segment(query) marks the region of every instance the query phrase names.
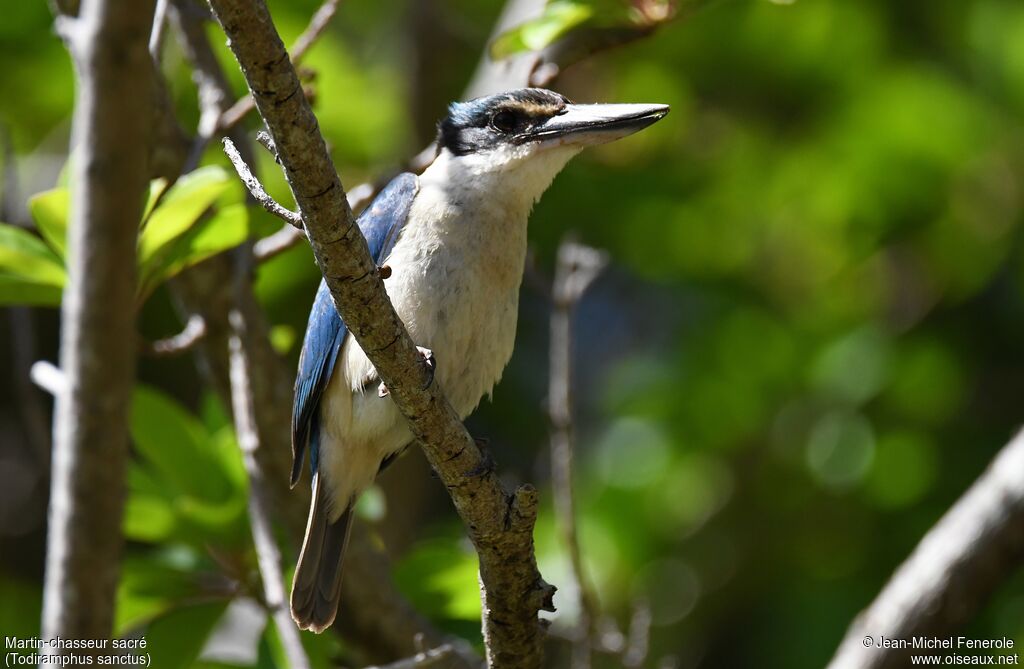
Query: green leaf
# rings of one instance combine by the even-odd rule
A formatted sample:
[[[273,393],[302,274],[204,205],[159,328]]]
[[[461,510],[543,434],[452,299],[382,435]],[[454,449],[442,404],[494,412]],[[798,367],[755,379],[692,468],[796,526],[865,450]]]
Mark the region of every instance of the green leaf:
[[[0,223],[0,272],[47,285],[63,287],[66,276],[65,271],[58,258],[38,237],[18,227]]]
[[[60,303],[61,293],[66,280],[66,273],[59,259],[39,238],[27,231],[11,225],[0,224],[0,304],[26,304],[46,306],[54,306]]]
[[[169,187],[167,178],[158,178],[150,181],[147,198],[141,218],[141,221],[146,222],[154,209]]]
[[[221,208],[210,216],[204,218],[197,224],[167,246],[165,252],[158,258],[142,269],[140,283],[140,296],[144,299],[163,282],[179,273],[183,270],[217,254],[240,245],[249,237],[249,209],[242,203]]]
[[[135,391],[132,404],[131,435],[141,458],[165,492],[184,493],[194,498],[197,506],[204,504],[220,504],[231,501],[244,487],[244,474],[240,455],[234,440],[223,435],[210,435],[196,417],[172,400],[154,389],[139,385]]]
[[[197,222],[201,216],[233,183],[224,169],[216,165],[198,169],[181,178],[166,194],[149,216],[139,238],[139,257],[140,275],[145,276],[150,272],[150,265]]]
[[[395,566],[395,579],[402,591],[418,609],[432,617],[471,621],[479,621],[481,606],[479,594],[472,585],[477,578],[478,563],[475,554],[465,549],[456,538],[443,538],[424,542],[418,545]]]
[[[118,585],[115,628],[116,635],[124,635],[171,609],[182,600],[200,595],[198,574],[199,562],[194,552],[184,547],[176,546],[158,551],[149,551],[140,555],[130,554],[124,562],[121,579]]]
[[[491,57],[496,60],[503,59],[520,52],[540,50],[550,45],[576,27],[589,20],[594,16],[595,10],[591,5],[567,0],[558,0],[549,4],[541,15],[509,30],[496,38],[490,48]]]
[[[17,305],[54,307],[59,306],[62,296],[62,288],[50,285],[38,283],[21,278],[5,274],[0,274],[0,305]]]
[[[179,405],[154,389],[140,386],[135,389],[132,405],[131,434],[140,455],[152,468],[156,474],[181,492],[202,492],[211,497],[223,497],[226,491],[216,477],[210,475],[209,458],[204,449],[208,436],[200,423]]]
[[[213,602],[176,608],[154,620],[146,630],[147,647],[146,652],[153,658],[155,666],[168,669],[185,669],[192,666],[202,650],[207,640],[227,608],[229,600]]]
[[[56,253],[62,261],[66,261],[66,240],[67,236],[70,202],[70,192],[68,188],[57,188],[39,193],[29,198],[29,208],[32,216],[43,238]]]
[[[157,495],[149,495],[133,489],[127,500],[123,525],[123,531],[127,538],[143,542],[154,543],[165,541],[172,537],[177,526],[174,510],[167,498]]]
[[[172,538],[194,545],[208,542],[231,543],[242,541],[246,531],[246,513],[247,485],[240,453],[231,431],[227,428],[211,435],[196,418],[171,399],[152,389],[140,386],[135,391],[132,409],[131,434],[139,457],[129,470],[128,480],[130,493],[125,522],[125,533],[136,540],[152,542],[165,541]]]

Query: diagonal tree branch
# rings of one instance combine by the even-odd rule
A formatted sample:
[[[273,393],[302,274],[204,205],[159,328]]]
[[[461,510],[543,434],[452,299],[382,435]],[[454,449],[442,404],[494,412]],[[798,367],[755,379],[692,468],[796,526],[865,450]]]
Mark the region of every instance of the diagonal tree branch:
[[[121,532],[128,439],[128,415],[135,368],[135,310],[136,240],[147,183],[153,98],[136,92],[149,90],[154,70],[147,47],[155,1],[90,0],[77,18],[61,18],[80,84],[72,137],[80,154],[74,162],[68,265],[69,279],[62,307],[61,367],[68,381],[57,399],[52,481],[42,625],[44,637],[107,639],[112,633],[114,601],[123,541]]]
[[[829,669],[892,669],[908,665],[909,650],[877,647],[880,638],[909,640],[917,636],[936,636],[946,633],[969,620],[1003,581],[1018,570],[1024,560],[1024,434],[1023,430],[1000,452],[982,475],[925,536],[908,559],[898,569],[872,604],[855,619],[829,665]]]
[[[274,447],[290,442],[290,392],[294,376],[270,345],[268,324],[248,282],[235,286],[234,262],[240,260],[237,254],[233,258],[222,254],[182,274],[172,287],[184,313],[202,318],[208,332],[200,344],[198,359],[206,377],[227,406],[231,406],[229,339],[236,338],[241,345],[248,373],[259,446],[253,455],[264,476],[271,507],[287,530],[294,546],[302,541],[310,495],[308,489],[289,490],[290,457],[288,448]],[[433,647],[445,643],[445,637],[422,618],[396,589],[381,550],[372,544],[364,527],[357,525],[352,538],[347,559],[348,578],[343,582],[343,605],[347,614],[336,626],[343,637],[370,658],[382,661],[416,654],[415,639],[420,636]],[[188,0],[174,0],[171,16],[187,56],[192,63],[202,108],[200,134],[207,123],[213,125],[232,100],[227,82],[202,27],[208,12],[191,4]],[[251,145],[244,133],[237,129],[230,132],[244,158],[251,160]],[[227,314],[237,312],[244,327],[232,327]],[[469,666],[460,654],[449,661],[453,667]],[[287,225],[286,229],[303,237],[301,232]]]
[[[260,112],[269,129],[318,262],[337,307],[354,337],[366,352],[449,493],[468,530],[479,557],[488,663],[493,667],[539,668],[542,661],[542,628],[537,615],[540,609],[551,610],[554,588],[541,579],[534,556],[532,531],[537,512],[537,491],[526,485],[510,495],[490,467],[436,383],[429,384],[429,371],[387,297],[383,284],[355,222],[314,116],[301,90],[301,84],[263,2],[259,0],[210,0],[211,7],[225,31]]]

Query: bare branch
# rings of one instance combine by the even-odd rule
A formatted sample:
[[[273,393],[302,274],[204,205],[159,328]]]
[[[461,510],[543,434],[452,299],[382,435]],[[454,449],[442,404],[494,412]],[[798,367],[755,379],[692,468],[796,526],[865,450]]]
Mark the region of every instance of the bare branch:
[[[301,542],[306,523],[309,494],[308,488],[289,489],[290,461],[289,449],[276,447],[290,440],[290,393],[294,376],[270,344],[268,323],[248,283],[236,284],[237,269],[232,259],[223,254],[183,273],[173,283],[174,293],[184,312],[201,314],[207,324],[208,334],[200,344],[199,366],[222,399],[231,406],[228,347],[232,335],[240,338],[247,361],[259,442],[269,446],[257,449],[255,456],[264,475],[274,515],[283,522],[293,543]],[[392,582],[386,558],[361,525],[356,525],[349,547],[342,605],[347,613],[336,626],[341,637],[371,658],[390,659],[417,653],[414,638],[423,637],[432,645],[440,645],[446,638],[412,608]],[[217,118],[232,100],[227,82],[202,27],[210,12],[183,0],[175,0],[173,17],[185,51],[197,70],[196,82],[207,90],[200,97],[204,117]],[[247,136],[237,129],[230,133],[244,158],[251,153]],[[246,328],[233,330],[227,318],[234,310],[241,314]],[[468,667],[474,663],[461,660],[461,656],[451,660],[452,667]],[[289,233],[303,234],[287,225]]]
[[[299,230],[303,229],[302,217],[298,214],[287,209],[278,203],[269,196],[259,181],[252,173],[248,166],[241,157],[231,138],[224,137],[223,141],[224,151],[251,195],[265,210],[283,220],[290,225]]]
[[[829,669],[885,669],[907,666],[909,650],[876,647],[881,638],[909,640],[917,636],[938,636],[966,623],[1001,583],[1019,568],[1024,557],[1024,434],[1023,430],[1000,452],[982,475],[925,536],[908,559],[897,570],[875,600],[852,624],[830,664]]]
[[[307,240],[305,234],[290,225],[285,225],[280,230],[269,236],[256,241],[253,248],[253,254],[257,263],[264,262]],[[374,184],[368,183],[363,183],[349,190],[346,197],[352,210],[358,210],[366,206],[378,191]]]
[[[183,329],[178,334],[143,345],[142,352],[153,357],[167,357],[181,354],[192,350],[207,336],[207,329],[205,319],[197,314],[192,314],[188,319]]]
[[[149,41],[149,49],[151,57],[155,62],[159,62],[162,49],[163,39],[165,33],[167,14],[170,0],[157,0],[154,18]]]
[[[623,664],[626,669],[638,669],[643,666],[649,651],[650,631],[652,616],[649,604],[645,601],[639,601],[635,604],[633,614],[631,618],[627,644],[622,656]]]
[[[66,393],[68,389],[68,382],[63,372],[49,361],[38,361],[32,364],[30,372],[31,379],[38,387],[47,392],[55,398]]]
[[[551,424],[552,485],[558,529],[570,559],[571,573],[578,597],[579,615],[573,652],[573,668],[586,669],[591,665],[592,633],[599,614],[595,593],[584,571],[576,526],[575,503],[572,472],[574,435],[572,409],[572,316],[577,303],[587,288],[607,264],[606,254],[569,240],[565,240],[559,245],[554,283],[551,291],[552,303],[550,338],[549,409]]]
[[[298,67],[308,51],[323,33],[336,13],[341,0],[326,0],[314,14],[307,27],[296,40],[291,49],[291,60],[294,66]],[[223,113],[217,123],[217,130],[226,131],[238,125],[255,107],[255,103],[251,95],[246,95],[240,98]]]
[[[266,488],[265,476],[255,455],[260,448],[258,429],[255,419],[255,408],[249,374],[250,365],[239,333],[245,330],[245,320],[241,313],[233,310],[228,319],[235,333],[230,337],[230,375],[235,428],[250,486],[248,505],[249,516],[263,587],[264,601],[272,616],[291,669],[308,669],[310,665],[288,608],[280,552],[273,534],[269,510],[270,501]]]
[[[128,447],[128,414],[135,369],[136,240],[148,179],[154,107],[150,91],[155,70],[147,48],[154,10],[154,0],[125,3],[106,0],[86,2],[80,17],[63,19],[71,26],[69,47],[76,64],[80,92],[74,115],[73,138],[79,154],[73,163],[67,284],[62,307],[61,367],[66,377],[65,387],[57,394],[42,633],[47,638],[104,639],[112,635],[114,604],[123,540],[121,532]],[[100,651],[76,649],[75,653],[93,655]]]
[[[543,657],[542,628],[536,614],[542,609],[551,610],[554,588],[540,579],[534,555],[532,533],[537,511],[537,491],[528,485],[509,495],[443,395],[438,382],[428,383],[428,370],[390,302],[355,221],[314,116],[304,96],[297,94],[302,86],[261,0],[210,0],[211,7],[223,27],[276,146],[286,176],[302,215],[315,255],[337,307],[351,333],[369,357],[449,493],[468,530],[479,556],[484,605],[484,635],[490,667],[539,668]],[[467,476],[466,472],[483,472],[478,476]]]
[[[369,667],[366,669],[421,669],[436,666],[442,663],[454,655],[454,649],[449,645],[444,645],[436,648],[420,652],[414,656],[384,665]]]
[[[303,242],[306,238],[304,233],[289,225],[286,225],[276,232],[255,242],[253,249],[254,258],[258,262],[265,262]]]
[[[341,0],[326,0],[311,18],[307,27],[304,31],[296,40],[289,51],[293,63],[296,67],[300,65],[310,47],[311,47],[327,28],[337,11]]]
[[[256,135],[256,141],[275,157],[275,162],[278,160],[277,151],[272,139],[268,133],[263,130],[259,130]]]

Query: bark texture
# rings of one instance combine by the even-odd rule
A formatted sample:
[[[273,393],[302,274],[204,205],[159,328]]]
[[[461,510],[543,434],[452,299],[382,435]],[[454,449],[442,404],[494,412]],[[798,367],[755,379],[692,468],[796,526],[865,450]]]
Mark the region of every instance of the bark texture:
[[[922,654],[921,650],[876,647],[881,637],[910,640],[916,636],[942,636],[971,620],[995,589],[1019,568],[1024,560],[1024,432],[1020,432],[997,456],[985,472],[926,535],[909,558],[898,569],[872,604],[854,620],[828,669],[889,669],[908,666],[910,653]]]
[[[147,47],[154,9],[154,0],[91,0],[83,5],[80,17],[60,19],[76,66],[80,93],[74,116],[73,139],[77,149],[74,165],[68,256],[68,282],[62,308],[61,366],[67,381],[57,400],[43,616],[44,637],[110,638],[122,546],[121,524],[128,439],[127,427],[135,360],[136,239],[147,182],[153,98],[137,92],[150,90],[153,68]]]
[[[387,297],[384,286],[355,222],[314,116],[302,92],[302,87],[263,2],[259,0],[210,0],[211,7],[225,31],[275,145],[319,266],[331,291],[335,304],[353,335],[370,358],[452,498],[479,555],[484,614],[484,632],[488,663],[494,667],[528,668],[541,666],[543,633],[537,614],[540,609],[552,609],[553,587],[541,580],[534,557],[532,533],[537,511],[537,491],[528,485],[509,495],[442,394],[438,383],[429,384],[429,372]]]
[[[229,340],[235,337],[246,366],[258,447],[252,453],[254,464],[263,474],[265,489],[275,519],[283,524],[294,547],[300,545],[306,524],[310,490],[304,485],[289,491],[290,459],[290,406],[294,374],[270,345],[269,326],[248,282],[238,282],[233,261],[241,259],[239,253],[215,257],[181,275],[171,287],[182,310],[191,317],[199,317],[204,324],[206,333],[199,346],[199,360],[203,373],[228,407],[232,404],[229,383]],[[345,613],[336,624],[343,637],[373,661],[387,661],[417,653],[416,638],[421,637],[427,645],[442,645],[446,637],[419,615],[394,586],[383,551],[373,545],[366,529],[357,523],[349,547],[341,605]],[[231,108],[233,96],[203,28],[205,8],[197,8],[188,0],[173,0],[171,17],[185,52],[193,66],[202,109],[197,145],[204,145],[220,126],[219,119]],[[228,131],[246,160],[251,160],[251,144],[241,128]],[[306,35],[322,30],[324,11],[319,11]],[[460,654],[451,656],[452,666],[468,666]],[[233,312],[240,327],[232,327],[227,316]]]

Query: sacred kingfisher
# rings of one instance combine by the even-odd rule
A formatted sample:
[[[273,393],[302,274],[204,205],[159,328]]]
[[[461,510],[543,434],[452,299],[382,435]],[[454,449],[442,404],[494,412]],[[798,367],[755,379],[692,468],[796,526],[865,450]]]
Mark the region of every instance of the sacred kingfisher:
[[[527,250],[527,222],[532,207],[566,163],[583,148],[616,140],[649,126],[669,113],[666,104],[576,104],[554,91],[527,88],[450,105],[448,117],[439,123],[436,160],[418,177],[408,172],[394,178],[357,220],[375,262],[392,270],[384,286],[413,340],[431,350],[434,357],[434,373],[454,409],[465,419],[499,380],[514,348],[519,292]],[[341,564],[350,529],[353,504],[381,470],[412,441],[411,433],[367,358],[338,315],[325,283],[321,281],[309,318],[299,362],[292,417],[293,486],[298,480],[307,446],[312,468],[312,504],[291,591],[291,613],[300,628],[321,632],[334,622],[340,597]]]

